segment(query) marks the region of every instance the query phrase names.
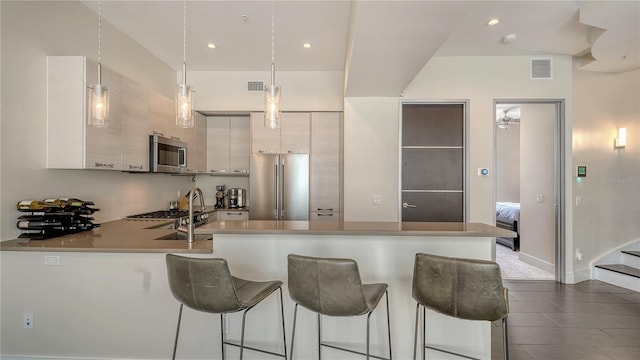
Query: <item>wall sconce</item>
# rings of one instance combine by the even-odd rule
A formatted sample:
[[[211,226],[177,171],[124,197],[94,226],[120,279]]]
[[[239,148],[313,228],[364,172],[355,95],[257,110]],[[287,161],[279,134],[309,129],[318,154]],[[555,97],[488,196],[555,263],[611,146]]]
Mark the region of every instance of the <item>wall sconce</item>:
[[[626,146],[627,134],[626,128],[618,128],[618,136],[614,141],[614,148],[619,149],[619,148],[623,148]]]

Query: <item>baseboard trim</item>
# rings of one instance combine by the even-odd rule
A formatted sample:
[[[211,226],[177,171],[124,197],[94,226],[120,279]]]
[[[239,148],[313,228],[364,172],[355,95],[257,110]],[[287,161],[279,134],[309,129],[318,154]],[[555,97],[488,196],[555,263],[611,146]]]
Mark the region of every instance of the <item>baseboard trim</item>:
[[[520,251],[519,258],[519,260],[528,264],[536,267],[551,273],[555,273],[555,265],[548,262],[527,254]]]

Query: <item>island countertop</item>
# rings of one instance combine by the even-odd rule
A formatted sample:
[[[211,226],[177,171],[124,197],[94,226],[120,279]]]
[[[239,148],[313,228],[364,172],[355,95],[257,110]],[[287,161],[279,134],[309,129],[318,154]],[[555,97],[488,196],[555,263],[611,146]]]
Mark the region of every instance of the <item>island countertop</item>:
[[[443,222],[352,222],[330,221],[286,221],[264,220],[232,220],[230,221],[217,221],[206,224],[196,229],[196,233],[231,234],[298,234],[321,235],[370,235],[417,236],[473,237],[517,237],[516,232],[481,223]]]
[[[355,236],[359,235],[374,236],[472,237],[516,237],[515,232],[480,223],[461,223],[439,222],[428,223],[412,222],[348,222],[326,221],[283,221],[261,220],[223,220],[208,223],[196,229],[195,234],[213,234],[215,239],[215,234],[256,234],[334,235]],[[174,252],[197,253],[213,253],[213,240],[197,240],[190,245],[184,240],[157,240],[174,232],[176,230],[159,228],[171,223],[170,221],[146,220],[130,220],[122,219],[103,223],[99,228],[89,231],[43,240],[14,239],[0,242],[0,251],[48,251],[71,252],[122,252],[165,253]]]

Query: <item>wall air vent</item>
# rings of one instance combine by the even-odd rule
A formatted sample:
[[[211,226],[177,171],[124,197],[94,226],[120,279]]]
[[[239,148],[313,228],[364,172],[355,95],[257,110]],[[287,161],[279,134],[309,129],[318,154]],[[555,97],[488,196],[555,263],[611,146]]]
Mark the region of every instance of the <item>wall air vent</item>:
[[[262,81],[248,81],[247,84],[247,91],[250,92],[263,92],[264,90],[264,82]]]
[[[531,76],[531,80],[538,79],[552,79],[552,73],[553,69],[552,64],[552,58],[531,58],[530,62]]]

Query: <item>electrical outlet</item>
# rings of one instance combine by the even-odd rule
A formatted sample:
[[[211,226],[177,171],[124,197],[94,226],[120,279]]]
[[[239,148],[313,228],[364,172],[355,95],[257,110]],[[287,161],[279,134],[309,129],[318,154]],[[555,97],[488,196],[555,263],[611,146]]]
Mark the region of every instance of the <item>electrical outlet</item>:
[[[581,252],[581,251],[578,247],[576,250],[576,260],[578,261],[582,261],[583,255]]]
[[[45,256],[44,257],[44,265],[51,266],[59,266],[60,264],[60,256],[47,255]]]
[[[32,312],[25,312],[23,316],[24,322],[24,329],[33,329],[34,324],[33,319],[34,319],[33,314]]]
[[[375,205],[381,205],[382,203],[382,196],[380,195],[373,195],[372,198],[372,204]]]

